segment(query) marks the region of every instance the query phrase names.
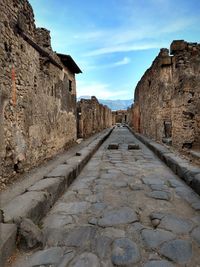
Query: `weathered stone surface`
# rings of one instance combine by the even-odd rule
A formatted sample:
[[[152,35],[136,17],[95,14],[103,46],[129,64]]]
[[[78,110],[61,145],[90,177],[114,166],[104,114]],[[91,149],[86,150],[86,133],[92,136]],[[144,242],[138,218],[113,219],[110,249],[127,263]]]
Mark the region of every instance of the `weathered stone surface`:
[[[90,206],[91,205],[87,202],[83,201],[81,202],[76,202],[66,203],[62,203],[62,202],[54,206],[54,208],[52,212],[55,213],[59,213],[61,212],[65,214],[75,214],[84,213]]]
[[[191,235],[193,238],[198,244],[200,247],[200,227],[195,228],[192,232]]]
[[[112,113],[110,109],[108,107],[101,104],[99,102],[95,96],[92,96],[91,99],[83,99],[83,98],[77,103],[78,117],[78,137],[81,137],[86,138],[95,133],[112,126]]]
[[[199,106],[200,93],[199,86],[199,60],[200,51],[199,44],[195,43],[188,43],[182,40],[180,41],[174,41],[172,44],[173,49],[171,49],[174,56],[170,57],[168,49],[162,49],[153,62],[151,67],[147,70],[137,85],[135,91],[134,104],[132,109],[130,109],[130,124],[134,129],[134,130],[143,134],[152,139],[162,142],[166,142],[166,140],[171,140],[172,146],[180,150],[184,148],[200,147],[200,127]],[[171,158],[168,158],[170,164],[175,171],[175,160]],[[174,42],[180,43],[176,46],[179,48],[175,48]],[[152,147],[153,151],[160,150]],[[168,154],[163,152],[160,154]]]
[[[50,194],[51,203],[54,203],[57,199],[62,193],[65,187],[65,183],[64,178],[60,177],[61,178],[49,178],[43,179],[39,181],[32,186],[28,188],[28,191],[44,191]]]
[[[33,220],[34,222],[38,222],[41,218],[46,212],[49,208],[48,197],[47,193],[43,192],[36,192],[32,191],[23,194],[15,198],[4,207],[3,208],[4,214],[4,218],[5,222],[10,222],[14,221],[19,222],[21,221],[21,218],[29,218]]]
[[[143,183],[149,185],[164,185],[164,181],[158,178],[148,177],[150,178],[146,177],[144,178],[142,178]]]
[[[103,227],[112,226],[120,224],[130,223],[133,222],[138,221],[137,215],[136,214],[133,210],[128,207],[124,207],[116,210],[108,211],[104,212],[103,217],[98,221],[98,225]]]
[[[152,260],[144,264],[144,267],[175,267],[175,265],[166,260]]]
[[[62,177],[66,178],[68,173],[69,167],[69,165],[67,164],[62,164],[58,166],[45,176],[45,177],[49,178],[58,177]]]
[[[111,247],[112,239],[108,238],[110,237],[103,236],[99,236],[95,241],[94,245],[96,252],[98,256],[98,257],[102,259],[110,256]]]
[[[66,267],[69,262],[74,258],[75,254],[73,250],[70,250],[66,252],[65,250],[64,255],[61,261],[58,266],[59,267]]]
[[[160,228],[163,228],[171,231],[178,234],[184,233],[188,233],[193,227],[193,223],[189,220],[183,219],[174,215],[166,215],[161,221],[161,223],[159,225]]]
[[[76,228],[72,230],[66,235],[64,236],[62,241],[60,242],[62,243],[66,246],[71,247],[78,247],[85,248],[91,245],[95,237],[97,232],[96,228],[95,228],[91,226],[81,226],[83,227]]]
[[[123,238],[119,239],[116,239],[113,244],[111,259],[113,264],[119,266],[129,266],[132,264],[137,263],[140,259],[140,252],[137,246],[134,242],[127,238]]]
[[[62,248],[58,247],[53,247],[48,249],[39,251],[34,253],[30,258],[27,263],[27,266],[44,266],[48,265],[53,266],[51,265],[55,266],[60,262],[64,254],[64,252]]]
[[[148,193],[148,197],[149,196],[153,198],[161,200],[168,200],[166,201],[170,200],[170,194],[169,192],[161,191],[155,191]]]
[[[4,266],[5,263],[7,259],[11,256],[13,252],[16,247],[16,243],[17,227],[15,224],[6,224],[0,223],[0,266]]]
[[[192,246],[191,242],[184,240],[172,240],[174,241],[169,241],[169,242],[162,245],[160,250],[161,254],[168,258],[177,263],[183,264],[189,262],[192,257]]]
[[[176,236],[172,233],[168,231],[157,229],[158,230],[143,229],[141,233],[141,235],[143,239],[145,244],[150,248],[157,248],[163,243],[170,240],[174,239]]]
[[[90,253],[85,252],[75,258],[69,265],[69,267],[90,267],[88,266],[96,267],[100,267],[100,263],[98,258],[95,254],[91,253]]]
[[[39,227],[34,224],[30,219],[24,218],[23,218],[20,224],[19,231],[20,239],[20,243],[23,247],[24,248],[29,248],[27,249],[33,248],[37,246],[42,245],[43,240],[43,236],[42,232],[39,228]]]

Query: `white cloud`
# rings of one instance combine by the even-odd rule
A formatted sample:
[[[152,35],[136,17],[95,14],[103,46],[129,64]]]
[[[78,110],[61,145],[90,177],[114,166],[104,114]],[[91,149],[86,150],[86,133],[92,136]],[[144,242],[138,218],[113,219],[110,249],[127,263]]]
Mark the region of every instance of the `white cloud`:
[[[93,81],[95,82],[85,82],[77,81],[77,97],[84,96],[95,96],[99,99],[124,99],[124,95],[126,99],[127,98],[127,94],[130,94],[130,90],[118,90],[112,91],[109,84],[100,83]],[[132,97],[131,95],[130,99]]]
[[[131,61],[131,59],[127,57],[122,58],[124,59],[111,63],[107,64],[90,65],[89,65],[85,63],[84,66],[85,64],[85,70],[92,70],[101,69],[114,68],[125,65],[129,64]]]

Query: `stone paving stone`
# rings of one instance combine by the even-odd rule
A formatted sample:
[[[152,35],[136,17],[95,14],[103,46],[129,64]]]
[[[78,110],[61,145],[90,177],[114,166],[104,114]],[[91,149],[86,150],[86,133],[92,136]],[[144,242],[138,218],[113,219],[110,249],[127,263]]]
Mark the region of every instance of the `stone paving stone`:
[[[170,241],[162,245],[160,250],[161,254],[173,261],[181,264],[187,263],[191,260],[192,256],[192,245],[190,241],[182,240],[172,240],[174,241]]]
[[[100,263],[98,258],[95,254],[86,252],[83,253],[75,258],[69,265],[69,267],[91,267],[89,266],[94,267],[100,267]]]
[[[149,185],[164,185],[164,183],[165,181],[158,178],[152,178],[144,177],[146,178],[142,178],[143,183]]]
[[[74,258],[75,254],[76,253],[72,250],[70,250],[66,252],[65,250],[62,260],[61,258],[61,261],[57,267],[66,267],[69,262]]]
[[[149,197],[150,197],[161,200],[168,200],[166,201],[170,200],[170,196],[171,196],[169,192],[161,191],[153,191],[147,194]]]
[[[192,231],[191,235],[198,244],[200,247],[200,226],[196,228]]]
[[[97,254],[99,258],[103,259],[104,258],[109,257],[109,256],[111,253],[111,247],[112,239],[108,238],[110,237],[103,236],[99,236],[95,241],[94,246],[96,253]]]
[[[54,208],[53,211],[53,213],[59,213],[61,212],[65,214],[75,214],[84,213],[90,206],[88,202],[83,201],[81,202],[76,202],[66,203],[62,203],[62,202],[57,204]]]
[[[158,230],[145,229],[143,231],[142,229],[141,235],[143,239],[145,244],[150,248],[157,248],[163,243],[170,240],[175,239],[176,236],[172,233],[168,231],[162,230],[156,229]]]
[[[143,267],[175,267],[175,265],[166,260],[152,260],[150,261],[146,263],[145,263]]]
[[[113,265],[114,264],[118,266],[127,266],[131,264],[137,263],[140,259],[140,252],[137,245],[134,242],[127,238],[123,238],[119,239],[116,239],[113,244],[111,259],[112,258]]]
[[[25,265],[26,266],[31,266],[29,267],[36,266],[40,266],[53,265],[53,266],[59,263],[62,258],[64,254],[64,252],[62,248],[58,247],[54,247],[36,252],[33,254]],[[22,266],[24,266],[23,264]]]
[[[185,234],[192,230],[193,226],[193,223],[189,220],[180,218],[175,215],[166,215],[161,221],[159,225],[160,228],[163,228],[171,231],[177,234]]]
[[[90,249],[90,246],[92,243],[97,233],[97,229],[95,227],[91,226],[81,226],[81,227],[73,229],[65,236],[63,238],[61,241],[61,244],[63,244],[68,247],[77,247],[84,248],[89,247]]]
[[[132,223],[133,222],[138,221],[137,215],[136,214],[131,208],[127,207],[123,207],[115,210],[110,211],[106,211],[103,215],[103,217],[98,221],[98,225],[103,227],[112,226],[120,224]]]

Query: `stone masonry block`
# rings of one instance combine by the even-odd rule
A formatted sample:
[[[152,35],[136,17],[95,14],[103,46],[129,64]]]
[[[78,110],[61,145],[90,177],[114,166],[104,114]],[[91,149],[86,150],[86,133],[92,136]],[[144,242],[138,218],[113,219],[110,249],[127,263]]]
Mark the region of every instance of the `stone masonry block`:
[[[14,224],[6,224],[0,223],[0,266],[2,266],[3,267],[6,262],[6,261],[12,254],[16,246],[15,242],[17,233],[17,226]]]
[[[43,191],[49,193],[51,202],[51,204],[53,204],[63,192],[65,188],[65,181],[64,177],[61,177],[57,178],[49,178],[43,179],[37,182],[32,186],[28,188],[28,191]]]
[[[4,222],[8,223],[9,222],[15,222],[20,223],[21,219],[24,218],[29,218],[33,220],[33,221],[37,223],[44,215],[49,209],[49,204],[50,206],[49,199],[49,194],[45,192],[38,192],[30,191],[32,192],[27,192],[15,198],[5,206],[2,208],[4,213]]]

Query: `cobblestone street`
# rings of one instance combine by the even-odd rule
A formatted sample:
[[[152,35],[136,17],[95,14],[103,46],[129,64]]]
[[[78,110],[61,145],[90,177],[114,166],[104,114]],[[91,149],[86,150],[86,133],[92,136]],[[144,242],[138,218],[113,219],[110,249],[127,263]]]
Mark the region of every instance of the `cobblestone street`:
[[[37,266],[80,267],[98,267],[125,266],[164,267],[180,266],[195,267],[200,266],[200,197],[181,180],[144,145],[136,139],[126,127],[117,127],[94,155],[81,173],[57,202],[43,220],[41,225],[44,235],[43,249],[22,255],[13,263],[13,267]],[[109,144],[119,144],[119,149],[108,149]],[[140,145],[138,149],[133,144]]]

